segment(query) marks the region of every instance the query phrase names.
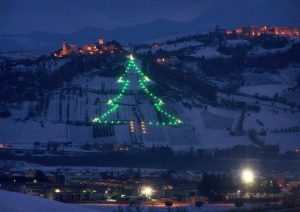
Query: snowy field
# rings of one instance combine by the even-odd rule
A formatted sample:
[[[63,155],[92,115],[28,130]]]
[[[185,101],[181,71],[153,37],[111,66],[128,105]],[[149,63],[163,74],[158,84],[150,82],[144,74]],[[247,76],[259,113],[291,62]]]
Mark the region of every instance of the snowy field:
[[[196,57],[203,57],[207,58],[220,57],[228,57],[222,54],[217,51],[216,47],[204,47],[202,48],[201,48],[197,50],[192,54],[191,55],[191,56]]]
[[[297,105],[298,106],[300,106],[300,92],[299,90],[297,91],[290,91],[286,93],[283,95],[281,96],[286,99],[288,103],[293,103]]]
[[[185,48],[190,47],[199,46],[203,44],[201,42],[193,41],[187,41],[185,42],[181,42],[173,44],[164,44],[159,48],[157,49],[161,49],[167,51],[174,51]]]
[[[267,73],[260,73],[262,74],[253,73],[249,72],[251,73],[247,73],[243,74],[243,76],[245,81],[245,85],[249,86],[250,85],[256,86],[257,85],[275,84],[280,84],[281,80],[279,79],[278,75]]]
[[[181,118],[187,126],[180,128],[172,128],[166,127],[162,128],[148,127],[148,132],[144,137],[145,145],[150,147],[153,145],[168,145],[173,147],[174,149],[181,144],[181,139],[185,141],[183,144],[188,145],[195,145],[201,148],[227,148],[238,144],[245,145],[253,145],[247,136],[230,136],[230,130],[235,130],[241,114],[241,111],[209,106],[207,110],[194,108],[190,109],[184,107],[180,105],[175,105],[175,108]],[[26,143],[56,141],[73,141],[81,144],[85,141],[92,140],[92,128],[85,126],[67,126],[63,123],[59,122],[59,100],[52,100],[49,105],[47,116],[48,121],[44,119],[42,123],[38,120],[16,121],[10,118],[0,120],[1,131],[0,132],[0,143]],[[264,129],[268,132],[264,139],[267,144],[278,144],[282,150],[293,150],[299,147],[300,135],[296,133],[273,133],[283,128],[289,128],[299,126],[300,112],[291,112],[290,106],[280,103],[273,103],[269,101],[263,101],[250,97],[234,95],[228,96],[220,94],[220,97],[234,100],[243,101],[251,105],[257,105],[261,107],[260,112],[246,112],[243,127],[245,131],[254,129],[258,132]],[[73,96],[69,101],[69,111],[74,111],[69,116],[69,120],[77,120],[84,121],[86,114],[85,110],[89,110],[88,117],[96,116],[99,112],[97,105],[93,105],[95,101],[90,96],[89,101],[92,104],[85,105],[86,99]],[[144,103],[140,105],[140,109],[145,115],[145,120],[149,120],[157,118],[156,114],[151,106]],[[118,134],[116,138],[120,140],[129,139],[128,129],[126,126],[120,126],[115,129]],[[126,118],[134,117],[129,107],[121,106],[118,116]],[[67,120],[67,98],[63,99],[62,122]],[[16,110],[13,116],[15,120],[17,117],[24,118],[24,112]],[[111,118],[117,118],[114,114]]]
[[[40,197],[28,195],[20,193],[0,190],[0,211],[3,212],[111,212],[130,211],[153,212],[165,212],[178,211],[197,212],[201,211],[206,212],[220,212],[235,211],[237,208],[232,204],[205,204],[200,208],[195,207],[190,204],[177,204],[170,208],[165,207],[163,204],[158,205],[150,204],[143,204],[138,207],[139,211],[135,206],[131,207],[127,205],[122,205],[110,203],[111,204],[70,204],[59,202],[53,200],[45,199]],[[264,204],[256,203],[258,204],[246,204],[238,209],[238,211],[243,210],[253,210],[257,211],[261,210]]]
[[[44,71],[45,68],[47,71],[48,72],[52,72],[56,70],[57,70],[71,60],[67,58],[64,58],[59,60],[51,59],[44,61],[43,61],[38,64],[17,64],[11,67],[11,71],[22,72],[29,72]],[[11,59],[35,59],[38,57],[36,56],[31,56],[33,57],[28,56],[25,54],[24,56],[17,54],[12,54],[12,57],[9,56],[10,54],[5,55],[0,53],[0,56],[3,55],[8,58]]]
[[[290,150],[295,150],[296,148],[300,148],[300,132],[296,132],[292,133],[271,133],[265,138],[265,142],[266,144],[277,145],[279,146],[281,152],[284,152]]]
[[[287,68],[278,70],[278,73],[257,73],[250,71],[243,74],[243,79],[244,77],[245,82],[244,86],[240,87],[239,92],[244,94],[251,95],[257,95],[270,97],[274,97],[275,94],[278,94],[280,96],[290,92],[290,89],[297,85],[297,79],[300,75],[300,67],[289,67]]]
[[[155,207],[150,205],[148,206],[141,206],[140,208],[141,212],[165,212],[180,211],[180,209],[184,210],[188,212],[197,212],[201,211],[206,212],[224,212],[229,211],[235,208],[233,204],[224,204],[222,205],[212,204],[210,205],[204,205],[201,209],[196,207],[190,206],[183,207],[179,206],[168,208],[163,206]],[[120,209],[125,211],[130,210],[130,209],[134,211],[135,209],[134,207],[124,206],[111,206],[91,205],[85,205],[86,208],[97,210],[95,211],[112,212],[118,212]]]
[[[261,46],[257,46],[252,49],[248,52],[248,56],[262,56],[266,55],[279,53],[281,52],[285,52],[289,50],[292,46],[294,43],[298,43],[300,41],[299,38],[300,37],[291,37],[289,43],[285,46],[281,48],[274,48],[268,49],[264,48]]]
[[[247,40],[239,39],[235,39],[231,40],[230,39],[226,40],[226,46],[229,47],[235,47],[239,45],[250,45],[249,41]]]
[[[208,112],[202,112],[202,116],[204,120],[205,125],[207,128],[216,129],[231,129],[232,125],[234,121],[234,119],[225,117],[223,116],[218,115]]]
[[[183,114],[185,118],[184,121],[188,122],[192,126],[194,127],[200,141],[199,147],[207,149],[218,148],[227,148],[232,147],[239,144],[242,145],[250,145],[252,144],[248,138],[240,136],[238,137],[230,136],[229,131],[227,131],[226,127],[233,126],[238,118],[240,113],[236,111],[226,110],[212,107],[208,107],[207,111],[200,109],[194,108],[190,110],[188,109],[183,109]],[[221,123],[219,122],[225,120],[226,120],[227,124]],[[202,114],[211,114],[207,116]]]
[[[61,123],[44,122],[42,127],[40,122],[31,120],[25,121],[15,121],[11,119],[0,119],[0,143],[31,143],[36,142],[59,141],[66,141],[66,125]]]
[[[116,204],[108,204],[104,205],[96,204],[71,204],[63,203],[34,196],[19,193],[0,190],[0,211],[3,212],[66,212],[117,212],[121,209],[126,210],[131,207],[127,206],[120,206]],[[212,211],[210,212],[219,211],[228,211],[235,208],[233,204],[218,204],[204,205],[201,209],[201,211]],[[140,206],[141,211],[148,212],[148,211],[165,212],[170,211],[170,209],[163,207],[154,207],[150,205],[146,206]],[[192,206],[182,207],[179,206],[174,208],[176,210],[181,208],[186,209],[190,212],[194,212],[199,211],[199,208],[193,207]],[[135,207],[130,208],[135,210]]]
[[[39,197],[27,195],[19,193],[0,190],[0,211],[3,212],[72,212],[93,212],[97,211],[90,208],[72,204],[68,204],[55,201],[41,198]],[[109,209],[105,211],[112,211]]]
[[[290,86],[289,85],[281,84],[267,84],[265,85],[248,86],[244,86],[239,89],[239,92],[245,94],[253,96],[254,95],[265,96],[273,98],[275,94],[276,94],[280,95],[279,96],[284,94]]]
[[[40,53],[37,53],[25,51],[18,51],[16,52],[10,52],[0,53],[0,56],[6,57],[6,58],[14,60],[21,59],[35,59],[40,56]]]
[[[248,52],[248,56],[264,56],[270,54],[274,54],[282,52],[284,52],[288,51],[291,47],[289,45],[281,48],[266,49],[262,47],[256,47],[251,50]]]
[[[241,112],[211,107],[208,107],[207,111],[202,111],[204,110],[194,108],[190,110],[184,109],[184,120],[194,126],[200,141],[200,148],[225,148],[232,147],[236,145],[254,145],[247,136],[231,136],[228,129],[234,130],[239,120]],[[294,150],[300,147],[300,133],[278,133],[272,132],[282,128],[287,129],[293,127],[299,126],[300,122],[300,112],[292,113],[289,106],[278,103],[273,104],[270,102],[258,101],[261,108],[260,112],[246,112],[243,124],[243,130],[248,131],[254,129],[259,132],[263,129],[267,131],[267,136],[262,137],[266,144],[279,145],[281,151]],[[245,101],[256,105],[257,100],[248,97],[238,96],[231,96],[230,98],[241,100],[242,99]]]
[[[154,53],[159,50],[170,51],[174,51],[190,47],[195,47],[203,45],[202,43],[197,41],[191,40],[192,41],[177,42],[172,44],[162,43],[161,43],[157,46],[155,46],[155,45],[150,48],[144,48],[137,50],[137,53],[139,53],[143,54],[149,52],[147,51],[152,51],[150,52]]]
[[[90,141],[93,134],[91,127],[84,126],[80,127],[66,126],[65,121],[74,121],[87,122],[110,108],[106,102],[117,95],[115,90],[121,87],[116,78],[102,77],[96,76],[93,72],[88,75],[82,75],[73,79],[72,84],[83,89],[73,90],[69,93],[58,90],[52,92],[46,109],[41,113],[41,117],[28,117],[29,113],[36,107],[37,102],[24,102],[18,105],[13,105],[11,118],[0,118],[0,143],[26,143],[56,141],[72,141],[80,143]],[[283,128],[286,129],[299,126],[300,114],[295,107],[292,111],[289,105],[281,103],[256,99],[253,95],[273,97],[277,92],[279,96],[287,98],[288,102],[294,102],[300,105],[300,90],[290,90],[296,85],[298,76],[300,76],[300,67],[291,66],[274,73],[256,73],[255,70],[250,70],[243,74],[245,85],[239,89],[239,92],[247,95],[231,95],[219,94],[219,97],[230,101],[237,101],[261,107],[259,112],[248,111],[245,115],[243,127],[246,132],[253,129],[259,132],[263,130],[267,130],[267,136],[263,137],[267,144],[277,144],[284,150],[294,150],[299,147],[300,133],[282,133],[274,132]],[[241,116],[241,110],[230,110],[225,108],[208,106],[207,110],[200,108],[187,109],[180,104],[167,102],[168,106],[175,108],[174,113],[183,120],[184,124],[182,128],[168,128],[158,129],[154,127],[148,127],[148,134],[144,135],[145,145],[150,147],[154,145],[169,145],[173,147],[182,145],[181,139],[185,141],[184,145],[195,145],[200,148],[227,148],[238,144],[247,145],[252,144],[247,136],[230,136],[230,130],[234,131]],[[132,120],[136,118],[132,107],[138,107],[144,121],[157,120],[158,116],[152,105],[147,98],[142,97],[138,99],[133,95],[124,95],[120,102],[120,108],[107,119],[112,120]],[[116,139],[106,140],[110,142],[117,140],[123,141],[129,139],[128,126],[115,127],[117,134]],[[220,54],[215,47],[200,47],[198,56],[213,57]],[[202,43],[191,41],[193,42],[182,42],[176,46],[168,44],[168,49],[173,50],[187,46],[196,46]],[[47,64],[54,68],[64,64],[66,60],[60,60],[62,63],[50,61]],[[99,94],[100,91],[113,92],[110,94]],[[228,41],[233,45],[238,44],[238,41]],[[220,83],[213,80],[209,78],[209,82]],[[128,89],[136,90],[135,86]]]

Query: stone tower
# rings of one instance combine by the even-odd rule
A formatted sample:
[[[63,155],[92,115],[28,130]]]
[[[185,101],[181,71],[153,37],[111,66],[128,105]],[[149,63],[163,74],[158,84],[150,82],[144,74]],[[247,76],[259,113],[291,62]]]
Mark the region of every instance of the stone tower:
[[[69,52],[68,49],[68,47],[66,41],[63,41],[62,51],[61,52],[61,56],[67,56]]]

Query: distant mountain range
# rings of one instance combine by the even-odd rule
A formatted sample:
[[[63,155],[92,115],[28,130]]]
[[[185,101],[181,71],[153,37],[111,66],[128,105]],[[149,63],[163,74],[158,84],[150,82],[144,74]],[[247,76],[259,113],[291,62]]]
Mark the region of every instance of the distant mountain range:
[[[164,19],[157,19],[151,22],[134,26],[123,27],[107,30],[100,28],[88,26],[70,34],[54,33],[39,31],[24,34],[8,35],[0,35],[0,52],[13,51],[29,51],[48,52],[59,48],[63,40],[79,45],[90,42],[94,42],[100,37],[106,40],[115,39],[123,43],[141,43],[147,41],[178,35],[178,34],[203,32],[211,30],[218,24],[222,27],[232,27],[250,25],[261,25],[300,26],[300,17],[298,14],[298,5],[294,0],[276,1],[271,5],[264,1],[258,1],[255,5],[248,0],[243,1],[237,0],[225,1],[205,10],[198,16],[189,22],[177,22]]]
[[[100,37],[106,40],[114,39],[124,43],[130,42],[131,43],[139,43],[150,40],[161,38],[183,33],[196,31],[193,24],[176,22],[163,19],[157,19],[151,22],[139,25],[127,27],[121,27],[110,30],[89,26],[83,28],[73,33],[67,34],[38,31],[25,34],[9,35],[0,35],[0,51],[16,51],[37,50],[44,52],[51,51],[60,47],[64,39],[69,43],[73,43],[79,45],[90,42],[96,42]]]

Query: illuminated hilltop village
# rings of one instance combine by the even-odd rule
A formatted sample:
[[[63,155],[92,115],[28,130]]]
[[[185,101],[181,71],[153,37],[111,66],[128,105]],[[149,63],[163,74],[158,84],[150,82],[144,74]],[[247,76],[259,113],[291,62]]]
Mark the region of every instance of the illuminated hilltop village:
[[[75,45],[70,45],[65,41],[63,41],[62,49],[58,50],[59,51],[54,52],[53,56],[56,57],[63,57],[82,54],[83,55],[95,55],[99,54],[108,53],[113,54],[121,51],[122,49],[121,45],[118,42],[114,41],[109,41],[105,43],[103,39],[99,38],[97,43],[85,44],[80,48],[79,48]]]
[[[279,36],[299,36],[300,32],[298,28],[294,27],[280,27],[262,26],[249,26],[245,27],[239,27],[235,29],[222,29],[218,27],[216,28],[215,33],[221,34],[229,36],[259,36],[265,34]]]

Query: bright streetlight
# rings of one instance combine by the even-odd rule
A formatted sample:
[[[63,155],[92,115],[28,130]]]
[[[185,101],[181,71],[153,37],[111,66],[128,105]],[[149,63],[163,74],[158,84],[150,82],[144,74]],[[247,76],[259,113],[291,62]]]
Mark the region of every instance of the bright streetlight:
[[[149,186],[144,186],[143,188],[142,186],[141,193],[141,194],[149,198],[150,198],[153,192],[153,189]]]
[[[56,193],[60,193],[62,191],[59,189],[55,189],[54,192]]]
[[[253,171],[254,170],[252,170],[248,168],[247,168],[243,170],[242,173],[241,177],[243,182],[246,184],[251,184],[253,183],[255,179],[255,175]]]

